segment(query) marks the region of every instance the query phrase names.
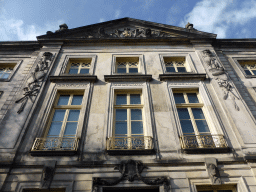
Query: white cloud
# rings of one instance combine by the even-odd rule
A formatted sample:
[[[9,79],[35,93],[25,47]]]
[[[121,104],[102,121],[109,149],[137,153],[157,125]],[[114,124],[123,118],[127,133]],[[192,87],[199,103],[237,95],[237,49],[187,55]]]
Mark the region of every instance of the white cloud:
[[[230,27],[238,25],[244,25],[252,19],[256,19],[256,1],[254,0],[235,1],[231,0],[203,0],[197,4],[190,13],[186,15],[184,20],[180,24],[183,28],[187,22],[193,23],[195,28],[199,30],[212,33],[216,33],[219,38],[225,38]]]
[[[121,11],[120,10],[116,10],[115,14],[115,18],[119,18],[119,17],[121,13]]]
[[[3,12],[0,16],[0,41],[9,41],[32,40],[36,40],[36,36],[42,35],[46,34],[47,31],[54,31],[58,29],[59,28],[59,24],[64,23],[61,20],[47,23],[42,27],[35,25],[26,25],[23,20],[15,19],[9,19],[4,16],[4,10]]]

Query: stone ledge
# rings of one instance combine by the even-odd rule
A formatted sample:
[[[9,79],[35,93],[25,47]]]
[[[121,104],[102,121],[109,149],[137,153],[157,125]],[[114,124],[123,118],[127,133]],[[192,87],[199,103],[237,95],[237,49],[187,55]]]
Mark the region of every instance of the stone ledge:
[[[224,147],[226,148],[196,148],[186,149],[182,149],[182,153],[183,152],[187,154],[207,154],[222,153],[229,153],[231,151],[229,147]]]
[[[62,150],[64,151],[57,151],[53,150],[51,151],[30,151],[31,156],[39,156],[43,157],[44,156],[73,156],[77,154],[77,151],[68,151]]]
[[[160,74],[159,77],[161,81],[168,80],[202,80],[202,81],[206,79],[206,74],[189,73],[167,73],[163,74]]]
[[[155,154],[155,150],[153,149],[145,149],[143,150],[106,150],[107,154],[115,156],[122,155],[148,155]]]
[[[152,79],[152,75],[141,75],[135,74],[137,75],[126,74],[122,74],[124,75],[104,75],[104,77],[105,81],[110,82],[132,82],[147,81],[151,81]]]
[[[74,81],[90,81],[94,82],[97,81],[97,76],[93,75],[62,75],[60,76],[49,76],[49,80],[52,82],[59,82]]]

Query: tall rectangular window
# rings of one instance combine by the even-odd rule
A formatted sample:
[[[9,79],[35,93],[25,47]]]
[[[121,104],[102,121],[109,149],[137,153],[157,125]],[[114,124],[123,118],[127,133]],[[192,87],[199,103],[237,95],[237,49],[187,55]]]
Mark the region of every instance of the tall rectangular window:
[[[15,66],[14,64],[0,64],[0,79],[2,79],[7,80],[12,73]]]

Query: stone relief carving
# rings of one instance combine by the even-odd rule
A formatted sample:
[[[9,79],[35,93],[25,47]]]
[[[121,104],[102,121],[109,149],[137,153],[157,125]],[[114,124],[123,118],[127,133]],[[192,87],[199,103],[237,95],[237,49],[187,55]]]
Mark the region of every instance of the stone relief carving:
[[[209,49],[203,51],[203,57],[205,62],[210,69],[209,70],[209,71],[212,75],[216,77],[215,79],[218,83],[219,86],[224,89],[224,94],[223,99],[226,100],[229,96],[231,93],[235,109],[238,111],[240,110],[236,102],[235,101],[237,98],[239,101],[239,97],[232,91],[234,87],[232,85],[227,73],[222,66],[218,61],[216,57]]]
[[[206,158],[205,162],[206,164],[206,166],[210,180],[211,180],[212,185],[220,185],[221,183],[221,181],[219,173],[217,166],[217,160],[214,158]]]
[[[37,65],[33,72],[32,72],[27,80],[26,85],[23,90],[24,91],[23,95],[25,95],[23,97],[15,101],[15,103],[21,103],[21,105],[18,111],[16,112],[19,114],[23,111],[27,103],[28,99],[31,99],[32,103],[33,102],[35,97],[36,97],[39,92],[42,82],[47,72],[48,72],[49,66],[53,58],[53,54],[49,52],[45,52],[40,60]]]
[[[48,163],[47,161],[43,169],[41,179],[41,188],[44,189],[50,189],[50,186],[53,179],[53,177],[55,173],[55,171],[56,161],[49,161]]]
[[[139,161],[130,160],[126,161],[122,161],[119,166],[115,167],[114,170],[119,170],[119,171],[121,174],[122,175],[118,178],[114,180],[110,181],[104,180],[100,178],[94,178],[93,183],[93,192],[97,192],[99,187],[100,186],[104,185],[107,186],[111,186],[115,185],[119,183],[123,180],[127,180],[131,182],[133,182],[135,180],[140,180],[144,183],[148,185],[164,185],[165,192],[168,192],[170,187],[170,178],[168,177],[162,177],[155,179],[148,179],[144,177],[141,176],[142,171],[147,167],[141,162]]]

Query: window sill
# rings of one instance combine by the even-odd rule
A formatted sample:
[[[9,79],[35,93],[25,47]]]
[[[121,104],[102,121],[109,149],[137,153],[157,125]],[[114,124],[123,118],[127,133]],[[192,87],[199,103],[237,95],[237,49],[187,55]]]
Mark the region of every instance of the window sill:
[[[0,82],[9,82],[10,81],[9,77],[8,79],[0,79]]]
[[[94,82],[97,81],[97,76],[93,75],[87,75],[89,74],[81,75],[82,74],[75,75],[63,74],[65,75],[57,76],[49,76],[49,78],[51,82],[58,82],[73,81],[90,81]]]
[[[133,149],[135,150],[106,150],[106,152],[110,155],[116,156],[121,155],[150,155],[155,153],[155,150],[153,149],[137,149],[139,150]]]
[[[256,75],[245,75],[246,78],[256,78]]]
[[[170,73],[160,74],[159,77],[161,81],[168,80],[190,80],[188,79],[193,80],[200,80],[202,81],[206,79],[206,74],[189,73],[185,72],[183,73]]]
[[[124,74],[120,75],[104,75],[104,77],[105,81],[110,82],[132,82],[137,81],[135,82],[144,81],[151,81],[152,79],[152,75],[148,75],[134,74]]]

